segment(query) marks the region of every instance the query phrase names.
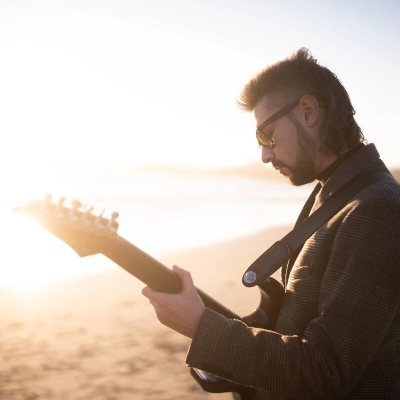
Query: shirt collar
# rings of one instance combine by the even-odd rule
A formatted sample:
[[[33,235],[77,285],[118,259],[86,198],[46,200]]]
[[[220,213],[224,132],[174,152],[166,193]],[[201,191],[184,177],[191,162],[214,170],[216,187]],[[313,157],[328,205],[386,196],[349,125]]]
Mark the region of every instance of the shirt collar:
[[[326,168],[319,174],[317,175],[316,179],[322,183],[320,184],[324,184],[330,177],[337,168],[347,159],[357,151],[361,148],[364,147],[364,143],[359,143],[351,149],[342,155]]]

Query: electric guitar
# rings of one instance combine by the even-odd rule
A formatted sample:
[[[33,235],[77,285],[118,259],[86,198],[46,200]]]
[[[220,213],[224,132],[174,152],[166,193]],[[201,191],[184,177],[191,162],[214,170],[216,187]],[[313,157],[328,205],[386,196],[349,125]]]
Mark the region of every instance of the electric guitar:
[[[144,283],[157,291],[172,293],[178,293],[181,289],[181,280],[177,274],[149,255],[120,236],[117,232],[119,225],[116,220],[120,214],[116,212],[112,213],[110,218],[103,217],[104,211],[99,215],[93,215],[93,207],[84,208],[79,200],[73,200],[70,207],[66,206],[64,196],[54,203],[51,195],[46,194],[43,200],[32,200],[22,207],[14,208],[15,212],[28,216],[40,224],[46,229],[71,247],[80,257],[84,257],[101,253]],[[274,327],[284,292],[282,285],[273,278],[268,278],[258,285],[260,289],[261,299],[259,306],[253,313],[245,317],[240,317],[198,288],[196,289],[205,306],[210,308],[228,318],[241,320],[249,326],[271,329]],[[191,367],[190,373],[205,391],[216,393],[232,392],[234,399],[249,400],[255,396],[255,389],[229,382],[211,374]]]

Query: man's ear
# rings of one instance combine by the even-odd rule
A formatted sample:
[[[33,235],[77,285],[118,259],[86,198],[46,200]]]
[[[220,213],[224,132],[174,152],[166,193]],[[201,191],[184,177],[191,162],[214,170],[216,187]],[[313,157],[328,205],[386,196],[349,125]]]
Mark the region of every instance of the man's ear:
[[[304,95],[300,100],[299,105],[302,119],[304,124],[310,128],[315,126],[320,121],[321,115],[321,110],[318,100],[314,97],[310,95]]]

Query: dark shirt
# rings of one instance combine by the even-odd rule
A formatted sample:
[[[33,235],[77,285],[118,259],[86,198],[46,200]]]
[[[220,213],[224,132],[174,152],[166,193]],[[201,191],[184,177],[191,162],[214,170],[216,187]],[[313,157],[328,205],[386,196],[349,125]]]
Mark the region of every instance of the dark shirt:
[[[361,149],[364,145],[363,143],[359,143],[351,149],[339,157],[331,164],[325,169],[317,176],[317,180],[321,182],[322,184],[326,182],[333,173],[343,162],[349,158],[357,151]]]

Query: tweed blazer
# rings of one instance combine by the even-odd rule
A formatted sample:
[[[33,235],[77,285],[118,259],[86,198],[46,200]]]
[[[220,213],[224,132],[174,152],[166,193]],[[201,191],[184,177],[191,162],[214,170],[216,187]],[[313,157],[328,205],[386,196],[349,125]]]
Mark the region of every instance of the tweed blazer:
[[[319,229],[306,242],[294,263],[286,283],[284,300],[274,331],[248,327],[240,321],[228,319],[207,308],[204,313],[191,343],[186,361],[189,366],[204,370],[231,381],[258,389],[255,399],[400,399],[400,186],[395,180],[374,183],[361,191],[334,217]],[[362,147],[343,162],[319,190],[315,198],[307,202],[300,219],[319,208],[327,199],[350,180],[365,171],[387,171],[374,145],[370,144]]]

